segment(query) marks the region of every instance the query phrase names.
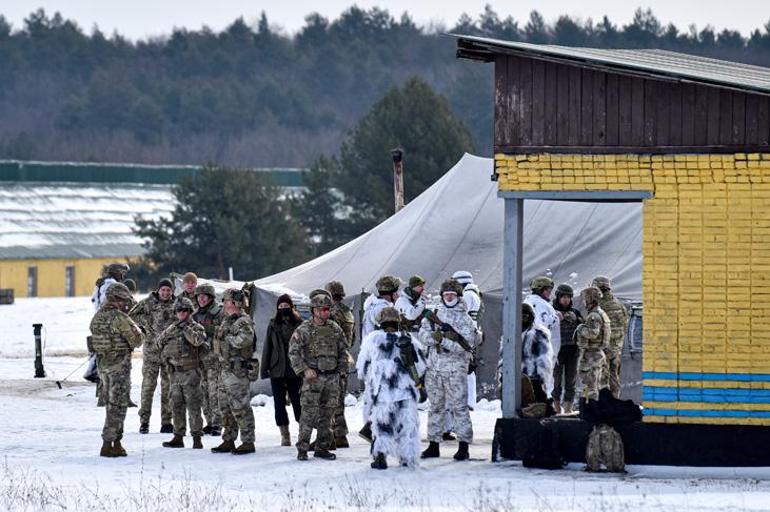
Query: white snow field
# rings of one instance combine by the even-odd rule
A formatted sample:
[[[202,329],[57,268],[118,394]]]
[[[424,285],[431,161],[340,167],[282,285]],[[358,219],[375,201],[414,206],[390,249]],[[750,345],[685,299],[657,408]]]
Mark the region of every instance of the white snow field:
[[[451,458],[457,443],[442,443],[442,459],[425,461],[417,470],[395,467],[382,472],[369,469],[369,444],[351,435],[351,449],[337,450],[338,460],[298,462],[294,447],[280,447],[271,397],[257,396],[253,401],[257,427],[257,454],[242,456],[209,453],[219,439],[204,436],[205,450],[192,450],[189,436],[186,449],[166,449],[160,444],[171,436],[159,434],[159,405],[156,401],[149,435],[139,435],[137,409],[129,409],[123,443],[130,456],[111,460],[98,456],[104,409],[95,406],[94,386],[81,380],[83,356],[49,355],[83,352],[83,338],[91,313],[89,299],[30,299],[0,308],[0,511],[66,510],[141,511],[277,510],[281,511],[394,510],[451,510],[474,511],[559,510],[607,511],[678,510],[770,510],[770,468],[686,468],[630,466],[626,475],[584,473],[578,463],[559,471],[527,470],[517,462],[491,463],[490,458],[494,421],[500,416],[499,402],[480,402],[472,414],[476,439],[471,449],[473,460],[457,464]],[[39,309],[47,326],[46,379],[34,379],[32,324]],[[346,415],[352,432],[362,427],[360,406],[350,397]],[[135,357],[132,375],[132,398],[138,402],[141,371],[141,357]],[[55,384],[77,368],[61,390]],[[421,411],[421,427],[425,436],[426,414]],[[291,421],[292,438],[296,439],[297,425]]]

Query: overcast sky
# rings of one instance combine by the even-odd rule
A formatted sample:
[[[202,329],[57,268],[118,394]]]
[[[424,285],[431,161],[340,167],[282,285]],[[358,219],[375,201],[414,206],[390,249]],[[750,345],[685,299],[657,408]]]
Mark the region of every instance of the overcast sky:
[[[17,28],[21,27],[24,17],[41,6],[51,13],[58,10],[67,18],[74,19],[88,32],[95,23],[104,32],[111,33],[114,29],[133,39],[165,34],[175,27],[199,28],[204,24],[219,31],[241,15],[249,22],[254,22],[262,10],[266,11],[271,24],[278,24],[288,32],[294,32],[301,28],[308,13],[316,11],[332,19],[354,3],[365,8],[379,6],[398,16],[406,9],[420,25],[436,22],[451,26],[464,11],[475,18],[489,3],[501,17],[512,15],[519,20],[525,20],[532,9],[538,9],[550,22],[561,14],[597,19],[606,14],[617,24],[627,24],[637,6],[650,7],[664,23],[673,22],[683,31],[694,22],[700,29],[709,24],[720,30],[724,28],[737,29],[747,35],[754,29],[761,27],[770,20],[770,0],[582,0],[547,0],[538,2],[530,0],[382,0],[378,1],[326,0],[315,2],[296,0],[264,1],[232,0],[0,0],[0,12]]]

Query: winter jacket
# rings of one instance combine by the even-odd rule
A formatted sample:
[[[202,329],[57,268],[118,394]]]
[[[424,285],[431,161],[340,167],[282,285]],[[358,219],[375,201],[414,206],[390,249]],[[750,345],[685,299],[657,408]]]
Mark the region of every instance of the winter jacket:
[[[101,306],[106,302],[106,290],[113,284],[118,282],[113,277],[108,277],[101,281],[100,285],[96,286],[93,294],[91,300],[94,306],[95,311],[98,311]]]
[[[419,335],[419,340],[428,353],[428,359],[427,366],[435,372],[467,372],[469,363],[471,359],[471,353],[466,350],[458,343],[445,336],[438,343],[433,337],[433,333],[441,330],[441,326],[435,325],[427,319],[423,319]],[[439,319],[448,324],[473,348],[477,343],[479,334],[474,321],[468,313],[467,306],[463,299],[459,298],[457,304],[453,307],[447,307],[442,301],[436,312]]]
[[[290,339],[294,331],[301,322],[293,319],[286,321],[277,321],[275,318],[270,320],[267,330],[262,354],[260,375],[262,379],[271,378],[298,378],[291,366],[288,355]]]
[[[378,297],[372,295],[367,298],[364,305],[364,315],[362,323],[362,340],[367,337],[367,335],[376,330],[377,326],[376,318],[380,311],[386,307],[395,305],[386,299]]]
[[[576,328],[584,321],[581,313],[573,307],[572,303],[565,308],[559,304],[558,300],[554,300],[553,305],[554,309],[562,314],[562,318],[560,321],[561,346],[574,346],[575,342],[573,338]]]
[[[535,315],[535,322],[543,325],[550,333],[551,344],[555,358],[557,356],[561,345],[561,336],[560,321],[553,306],[547,301],[539,295],[532,293],[523,301],[533,307]]]
[[[547,396],[551,395],[554,386],[553,379],[553,373],[555,357],[550,340],[550,334],[548,330],[536,321],[531,327],[522,333],[522,372],[531,378],[537,378],[542,381],[544,390]]]
[[[415,401],[418,397],[415,382],[401,361],[400,350],[396,342],[403,333],[397,332],[389,336],[384,330],[377,330],[367,336],[367,350],[360,352],[356,363],[357,377],[365,383],[365,393],[373,400],[365,399],[364,403],[394,402],[410,399]],[[420,352],[421,347],[413,337],[409,336],[416,357],[415,366],[419,377],[425,372],[425,363]]]
[[[480,292],[478,286],[473,283],[470,283],[464,288],[462,297],[466,303],[468,308],[468,311],[470,315],[478,325],[479,319],[478,315],[482,307],[482,301]]]
[[[406,289],[405,293],[400,296],[395,303],[396,308],[402,316],[402,325],[408,330],[418,330],[420,325],[420,317],[425,309],[426,305],[426,301],[423,296],[419,296],[415,299],[409,296]]]

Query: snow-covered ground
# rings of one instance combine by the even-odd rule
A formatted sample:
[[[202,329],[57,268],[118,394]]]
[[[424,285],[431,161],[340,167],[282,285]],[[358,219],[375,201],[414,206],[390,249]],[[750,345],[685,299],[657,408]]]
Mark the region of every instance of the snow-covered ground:
[[[82,339],[91,313],[88,299],[32,299],[18,302],[15,311],[26,318],[9,317],[7,306],[1,306],[2,332],[0,363],[0,510],[95,510],[120,511],[289,510],[293,512],[321,510],[470,510],[474,511],[549,510],[623,511],[664,510],[770,510],[770,468],[709,468],[629,467],[628,475],[586,474],[577,463],[559,471],[527,470],[516,462],[490,463],[492,430],[500,412],[498,403],[480,403],[472,415],[476,439],[471,449],[473,461],[458,463],[450,459],[457,443],[442,444],[442,459],[425,461],[418,470],[395,467],[383,472],[369,469],[368,444],[351,435],[352,448],[338,451],[338,460],[297,462],[295,448],[280,447],[271,398],[256,397],[254,409],[257,423],[257,454],[239,457],[209,453],[218,440],[209,436],[204,439],[205,451],[164,449],[160,444],[170,436],[160,434],[157,401],[151,424],[152,434],[139,435],[137,409],[129,409],[124,444],[130,457],[109,460],[98,456],[104,409],[95,407],[94,386],[82,381],[81,357],[49,355],[82,352]],[[31,323],[38,320],[26,316],[39,311],[49,325],[45,379],[33,379]],[[353,432],[362,425],[360,406],[354,402],[345,412]],[[135,357],[132,375],[132,397],[138,402],[142,361]],[[54,384],[76,369],[61,390]],[[420,413],[424,437],[426,415]],[[296,439],[297,425],[291,423],[292,436]]]

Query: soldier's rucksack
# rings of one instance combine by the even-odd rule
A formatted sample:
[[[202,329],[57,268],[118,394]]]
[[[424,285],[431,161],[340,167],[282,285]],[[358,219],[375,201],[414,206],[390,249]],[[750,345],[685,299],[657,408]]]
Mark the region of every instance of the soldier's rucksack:
[[[622,439],[619,433],[608,425],[596,425],[590,434],[586,449],[586,471],[596,472],[601,470],[602,463],[609,472],[625,472],[624,453],[624,447]]]

